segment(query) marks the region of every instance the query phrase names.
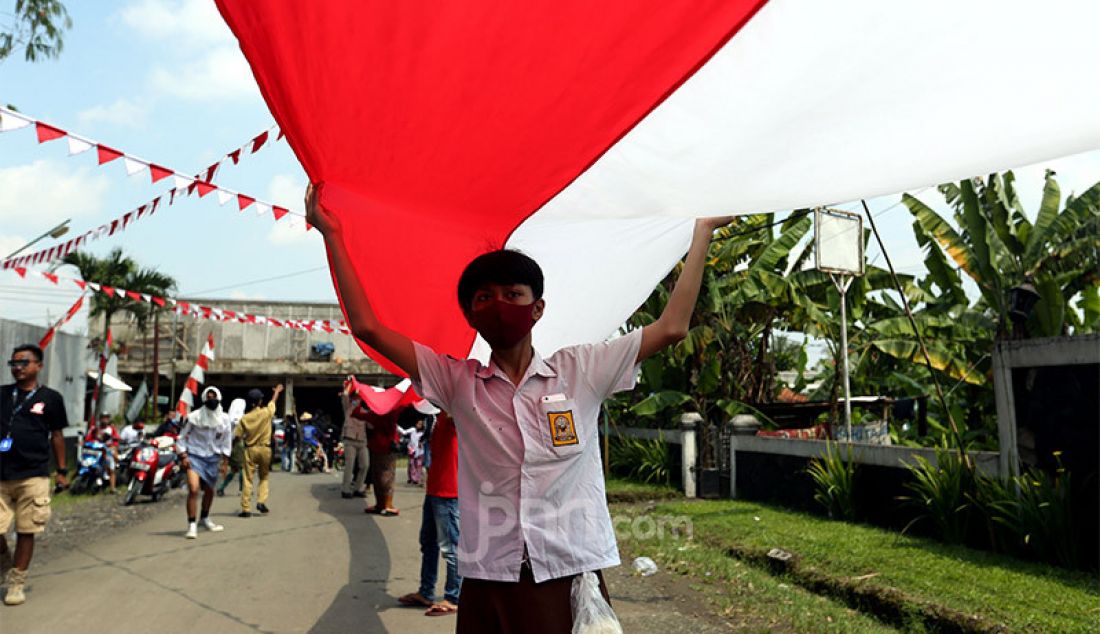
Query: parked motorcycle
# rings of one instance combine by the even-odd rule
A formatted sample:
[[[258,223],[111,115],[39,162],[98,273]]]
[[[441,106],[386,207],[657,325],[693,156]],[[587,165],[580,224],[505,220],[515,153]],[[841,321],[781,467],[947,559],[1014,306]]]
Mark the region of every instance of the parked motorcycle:
[[[80,464],[78,473],[74,478],[69,490],[71,494],[96,493],[103,488],[108,479],[107,470],[108,453],[110,449],[105,443],[97,441],[84,442],[80,457]]]
[[[133,459],[130,464],[130,481],[123,500],[124,505],[131,505],[138,495],[148,495],[156,502],[173,487],[173,482],[177,481],[182,470],[175,449],[175,438],[163,436],[154,439],[150,442],[142,442],[135,451]]]
[[[143,445],[143,439],[133,442],[119,445],[118,452],[118,461],[116,471],[116,479],[118,486],[123,487],[127,486],[130,480],[130,466],[136,451]]]

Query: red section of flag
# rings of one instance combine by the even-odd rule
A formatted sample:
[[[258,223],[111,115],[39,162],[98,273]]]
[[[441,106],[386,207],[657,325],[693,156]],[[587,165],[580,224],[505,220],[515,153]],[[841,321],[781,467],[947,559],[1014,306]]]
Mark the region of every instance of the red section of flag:
[[[207,182],[195,181],[197,186],[200,198],[203,197],[216,189],[215,186]]]
[[[255,199],[251,197],[241,194],[237,194],[239,209],[243,210],[255,202]]]
[[[100,284],[101,291],[108,295],[110,297],[115,297],[115,289],[109,286]]]
[[[37,138],[39,143],[42,143],[58,139],[66,136],[66,132],[60,129],[41,122],[35,122],[36,132]]]
[[[98,163],[101,165],[117,159],[123,156],[123,153],[98,143],[96,147],[98,159]]]
[[[166,303],[165,299],[157,296],[152,296],[152,302],[161,307],[165,307]]]
[[[140,293],[132,291],[126,291],[126,296],[130,299],[136,301],[142,301],[143,299]]]
[[[55,285],[59,284],[58,283],[58,276],[54,274],[47,272],[42,272],[41,275],[45,278],[50,281]]]
[[[222,14],[237,37],[279,127],[284,130],[311,181],[323,184],[320,202],[339,216],[347,236],[357,237],[349,257],[362,286],[383,322],[443,353],[465,357],[475,337],[453,298],[458,275],[471,259],[489,249],[502,247],[515,228],[576,178],[693,73],[747,21],[764,0],[604,0],[595,15],[589,0],[563,0],[552,3],[442,3],[330,1],[321,3],[258,3],[247,0],[216,0]],[[398,271],[392,267],[412,252],[427,254],[422,266]]]
[[[87,286],[87,282],[80,280],[73,280],[74,283],[82,290],[86,290]]]
[[[240,155],[241,151],[242,150],[238,149],[233,151],[228,154],[234,164],[235,165],[239,163]]]
[[[273,214],[277,222],[281,218],[289,213],[287,209],[279,206],[273,206],[272,208]]]
[[[173,174],[173,171],[155,164],[151,164],[149,165],[151,177],[151,181],[155,183]]]

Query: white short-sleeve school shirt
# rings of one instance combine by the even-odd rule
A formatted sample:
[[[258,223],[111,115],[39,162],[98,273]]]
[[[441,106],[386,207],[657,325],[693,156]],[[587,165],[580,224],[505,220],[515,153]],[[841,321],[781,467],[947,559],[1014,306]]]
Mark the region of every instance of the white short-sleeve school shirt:
[[[598,435],[598,419],[602,402],[614,393],[634,387],[641,329],[603,343],[563,348],[545,360],[536,352],[521,382],[515,386],[497,366],[441,355],[420,344],[415,345],[420,381],[414,385],[420,395],[450,413],[455,422],[458,440],[458,489],[460,532],[457,554],[459,574],[468,578],[518,582],[525,544],[536,583],[620,564],[615,536],[607,504]]]

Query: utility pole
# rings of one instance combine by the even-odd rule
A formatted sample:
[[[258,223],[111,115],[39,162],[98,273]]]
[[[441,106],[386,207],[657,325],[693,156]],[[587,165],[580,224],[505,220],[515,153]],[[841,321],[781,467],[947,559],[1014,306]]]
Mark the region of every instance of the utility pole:
[[[151,380],[151,387],[153,407],[152,408],[152,418],[158,417],[159,381],[159,311],[154,309],[153,342],[153,372]]]

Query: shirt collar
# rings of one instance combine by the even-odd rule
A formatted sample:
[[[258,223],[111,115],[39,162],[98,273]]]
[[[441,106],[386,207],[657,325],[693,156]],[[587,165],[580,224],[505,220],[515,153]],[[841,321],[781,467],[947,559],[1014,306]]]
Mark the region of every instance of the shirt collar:
[[[527,380],[531,375],[536,375],[548,378],[552,378],[557,376],[556,371],[542,358],[537,349],[533,349],[533,357],[523,378],[521,384]],[[477,377],[484,380],[488,379],[494,376],[498,376],[506,381],[510,381],[503,371],[490,359],[489,364],[480,366],[476,373]]]

